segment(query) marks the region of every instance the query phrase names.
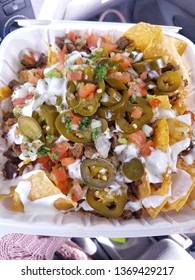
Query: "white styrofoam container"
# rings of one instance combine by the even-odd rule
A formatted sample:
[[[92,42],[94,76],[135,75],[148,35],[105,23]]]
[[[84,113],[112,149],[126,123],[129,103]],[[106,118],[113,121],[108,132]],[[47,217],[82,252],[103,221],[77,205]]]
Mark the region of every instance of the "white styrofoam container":
[[[37,212],[29,213],[17,213],[10,210],[7,204],[8,200],[0,202],[0,234],[4,234],[14,232],[45,235],[73,237],[96,237],[100,236],[113,237],[136,237],[166,235],[176,233],[184,233],[195,232],[195,209],[188,207],[178,212],[173,211],[159,214],[154,220],[147,216],[139,220],[132,219],[127,221],[111,220],[94,216],[89,214],[83,215],[79,213],[70,213],[66,214],[58,213]],[[7,85],[13,78],[17,79],[17,73],[20,67],[19,58],[19,54],[22,49],[29,48],[47,53],[47,43],[53,43],[55,36],[63,36],[65,32],[74,31],[96,32],[103,34],[108,34],[113,38],[117,38],[131,26],[130,24],[83,22],[59,22],[49,25],[36,25],[16,30],[7,36],[0,47],[0,87]],[[195,111],[195,65],[192,64],[195,59],[195,46],[191,41],[179,34],[169,32],[165,27],[166,34],[186,42],[188,46],[183,56],[184,63],[191,77],[189,89],[189,102],[191,110]],[[2,152],[4,149],[4,143],[0,138],[0,155],[2,159]],[[0,169],[2,169],[2,160],[0,164]],[[2,191],[0,184],[0,194]]]

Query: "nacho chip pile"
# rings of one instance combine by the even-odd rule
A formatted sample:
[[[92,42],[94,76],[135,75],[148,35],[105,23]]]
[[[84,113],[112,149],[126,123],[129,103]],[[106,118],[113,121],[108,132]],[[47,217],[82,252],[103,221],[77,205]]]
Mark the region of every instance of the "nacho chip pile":
[[[48,44],[48,54],[41,54],[36,50],[25,50],[22,56],[18,77],[7,86],[0,89],[2,105],[6,99],[11,104],[13,113],[3,111],[2,136],[7,140],[7,150],[3,154],[5,161],[0,192],[0,200],[11,199],[11,211],[46,213],[51,211],[92,213],[101,217],[119,219],[141,218],[148,215],[155,219],[160,212],[179,211],[195,200],[195,175],[193,127],[194,115],[187,107],[188,89],[187,84],[191,82],[182,58],[187,46],[185,42],[163,34],[161,27],[141,22],[133,26],[113,42],[110,38],[97,33],[90,34],[73,31],[56,38],[54,44]]]

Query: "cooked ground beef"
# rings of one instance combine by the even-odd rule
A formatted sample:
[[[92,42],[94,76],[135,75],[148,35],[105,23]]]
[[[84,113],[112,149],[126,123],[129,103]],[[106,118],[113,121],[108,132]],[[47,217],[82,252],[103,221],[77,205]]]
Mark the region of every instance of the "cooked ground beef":
[[[69,150],[69,154],[71,157],[75,157],[77,159],[81,158],[83,154],[83,148],[84,148],[83,144],[79,143],[74,143],[74,145],[72,146],[70,146]]]
[[[128,220],[132,218],[133,216],[133,212],[130,210],[124,210],[120,217],[121,218],[125,220]]]
[[[128,39],[125,37],[121,37],[116,41],[116,45],[117,44],[119,49],[123,50],[134,41]]]
[[[3,173],[3,174],[6,179],[11,179],[15,178],[18,174],[18,165],[14,163],[9,160],[4,164]]]
[[[63,48],[64,44],[65,37],[55,37],[55,43],[61,50]]]
[[[4,120],[4,117],[3,119],[2,126],[1,124],[2,133],[2,137],[5,138],[5,137],[9,131],[12,125],[16,123],[17,122],[16,118],[10,117],[7,118],[9,119]]]
[[[133,213],[134,218],[135,216],[135,219],[140,219],[143,215],[143,208],[140,208],[140,209],[134,212]]]
[[[8,84],[9,88],[13,91],[18,87],[21,85],[18,81],[14,79],[15,80],[13,80]]]
[[[84,153],[85,157],[91,159],[96,152],[97,154],[97,151],[93,143],[89,143],[85,145],[84,149]]]

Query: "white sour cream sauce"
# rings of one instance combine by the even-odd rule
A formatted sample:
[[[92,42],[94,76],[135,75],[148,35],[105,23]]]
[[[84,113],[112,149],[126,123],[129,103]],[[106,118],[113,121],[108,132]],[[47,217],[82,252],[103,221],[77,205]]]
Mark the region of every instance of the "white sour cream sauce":
[[[171,196],[168,198],[168,202],[171,203],[172,203],[185,196],[188,192],[192,184],[192,180],[191,175],[183,170],[179,169],[177,169],[177,173],[173,173],[171,174],[172,180],[171,192]]]
[[[183,156],[183,160],[189,165],[193,164],[195,160],[195,145],[186,156]]]
[[[163,178],[162,176],[166,171],[169,165],[169,156],[165,153],[158,149],[155,150],[154,149],[148,157],[145,157],[145,165],[147,170],[148,178],[150,183],[157,183],[162,182]]]
[[[82,180],[80,169],[81,164],[81,160],[77,159],[75,162],[67,166],[68,176],[69,174],[70,178],[75,179]]]
[[[43,213],[54,212],[59,212],[54,206],[55,201],[59,198],[66,198],[66,196],[60,193],[60,194],[53,195],[49,196],[34,200],[35,201],[29,200],[28,196],[31,189],[31,182],[29,181],[22,181],[20,182],[19,182],[15,190],[19,195],[22,203],[24,206],[25,212],[30,212],[35,213],[35,211]]]
[[[17,98],[25,98],[30,92],[34,92],[35,91],[35,87],[31,83],[27,82],[28,83],[25,83],[22,85],[16,88],[13,93],[12,98],[13,100]]]
[[[163,196],[159,195],[151,195],[143,199],[142,202],[143,206],[147,208],[151,208],[149,207],[155,208],[159,206],[163,203],[166,198],[170,197],[171,193],[171,187],[170,185],[169,190],[167,194]]]
[[[17,134],[15,135],[16,126],[17,128],[18,124],[16,123],[17,124],[12,125],[8,133],[6,138],[8,142],[8,146],[12,145],[13,143],[18,144],[22,144],[23,138],[23,136],[19,134],[18,136]]]
[[[114,152],[118,155],[118,159],[122,162],[127,162],[136,157],[138,157],[139,151],[135,145],[133,144],[128,145],[124,144],[120,145],[119,145],[115,147]]]
[[[75,62],[77,59],[82,57],[80,53],[81,52],[75,51],[72,52],[72,53],[68,55],[68,57],[65,62],[65,65],[67,68],[73,66]]]
[[[67,81],[66,78],[61,78],[51,77],[53,78],[42,79],[38,80],[37,85],[37,90],[40,96],[38,97],[34,103],[33,107],[33,111],[34,110],[38,108],[45,102],[51,103],[55,102],[53,100],[54,97],[61,96],[62,98],[62,103],[65,107],[67,105],[66,98],[66,85]]]
[[[187,139],[182,140],[178,142],[177,142],[169,147],[170,157],[170,164],[172,171],[176,172],[177,170],[177,166],[176,168],[177,162],[178,154],[189,147],[191,139],[189,138],[185,138]]]
[[[134,202],[132,201],[128,201],[125,207],[125,210],[131,210],[133,212],[137,211],[142,208],[142,202],[143,201],[139,200]]]

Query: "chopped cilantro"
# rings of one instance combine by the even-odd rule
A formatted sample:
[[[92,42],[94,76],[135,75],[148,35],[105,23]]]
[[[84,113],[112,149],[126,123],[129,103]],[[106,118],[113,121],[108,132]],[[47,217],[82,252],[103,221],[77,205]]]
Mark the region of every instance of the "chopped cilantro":
[[[86,117],[82,118],[82,119],[78,121],[80,131],[81,130],[87,130],[88,126],[89,128],[90,123],[90,119],[87,117]]]
[[[136,96],[133,94],[129,99],[130,103],[134,103],[132,104],[136,103]]]
[[[64,122],[65,120],[65,125],[67,132],[70,132],[71,130],[71,126],[72,118],[69,116],[65,116]]]
[[[85,40],[80,40],[82,41],[78,42],[77,46],[83,46],[85,44]]]
[[[59,159],[59,152],[55,152],[51,154],[51,158],[56,161]]]
[[[96,74],[95,78],[100,79],[105,79],[107,75],[108,69],[109,68],[108,64],[106,64],[102,65],[98,64],[95,69]]]
[[[99,131],[98,133],[98,128],[93,128],[92,131],[91,136],[93,140],[96,140],[98,137]]]
[[[41,148],[38,152],[37,154],[41,156],[47,155],[49,153],[50,149],[51,148],[45,147],[41,147]]]

